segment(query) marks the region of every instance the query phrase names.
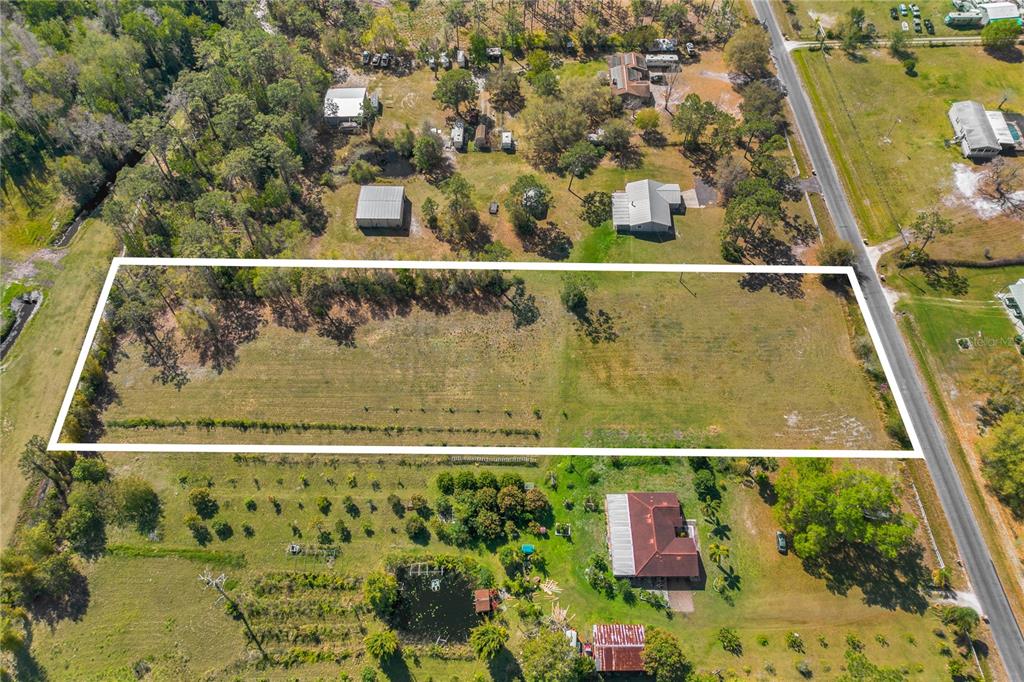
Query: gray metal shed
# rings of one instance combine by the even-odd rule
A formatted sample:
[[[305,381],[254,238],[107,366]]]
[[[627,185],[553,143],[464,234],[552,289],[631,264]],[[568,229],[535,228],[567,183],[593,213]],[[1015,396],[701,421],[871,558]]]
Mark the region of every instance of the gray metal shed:
[[[356,211],[356,225],[361,228],[389,228],[401,226],[403,222],[405,199],[403,186],[368,185],[361,188]]]

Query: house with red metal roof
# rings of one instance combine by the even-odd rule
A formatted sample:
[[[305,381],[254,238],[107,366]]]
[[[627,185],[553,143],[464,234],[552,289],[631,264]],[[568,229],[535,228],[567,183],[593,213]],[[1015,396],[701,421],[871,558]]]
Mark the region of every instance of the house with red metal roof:
[[[682,515],[679,499],[675,493],[663,492],[629,492],[606,495],[605,504],[608,540],[613,575],[617,577],[658,578],[679,577],[693,579],[700,577],[699,551],[694,537]]]
[[[643,625],[629,624],[603,624],[593,626],[592,637],[592,652],[597,672],[639,672],[644,670],[642,658],[645,640],[645,630]]]

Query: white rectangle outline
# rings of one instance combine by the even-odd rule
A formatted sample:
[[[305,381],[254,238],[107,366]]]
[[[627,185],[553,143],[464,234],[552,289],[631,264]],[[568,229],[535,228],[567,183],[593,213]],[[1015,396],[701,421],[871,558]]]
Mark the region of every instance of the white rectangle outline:
[[[883,458],[923,458],[923,451],[900,388],[894,380],[894,375],[855,272],[851,266],[597,263],[437,261],[278,259],[119,257],[113,259],[48,444],[48,450],[86,452],[233,453],[256,454],[375,454],[418,455],[523,455],[544,456],[569,454],[585,456],[658,456],[772,457]],[[583,272],[628,272],[768,274],[824,274],[847,275],[912,445],[912,450],[745,449],[733,448],[656,448],[540,447],[519,446],[297,445],[207,444],[60,443],[59,438],[117,272],[122,265],[184,267],[262,267],[352,269],[421,269]]]

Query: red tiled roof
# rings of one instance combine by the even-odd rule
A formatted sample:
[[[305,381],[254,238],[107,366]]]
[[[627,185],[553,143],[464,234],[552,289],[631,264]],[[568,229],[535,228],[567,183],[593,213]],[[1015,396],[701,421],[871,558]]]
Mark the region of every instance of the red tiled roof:
[[[678,529],[685,527],[677,495],[673,493],[635,493],[627,493],[634,558],[635,575],[639,577],[698,577],[700,569],[697,547],[693,538],[677,536]]]
[[[597,672],[637,672],[643,670],[642,654],[645,638],[644,626],[631,624],[593,625],[593,652]]]
[[[474,603],[476,613],[485,613],[492,610],[491,592],[487,589],[479,589],[474,591]]]

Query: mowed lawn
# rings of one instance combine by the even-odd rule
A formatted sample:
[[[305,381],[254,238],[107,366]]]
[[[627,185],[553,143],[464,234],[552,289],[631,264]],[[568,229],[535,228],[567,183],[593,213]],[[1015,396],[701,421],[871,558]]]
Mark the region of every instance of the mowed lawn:
[[[944,143],[954,135],[946,114],[952,101],[976,99],[992,110],[1007,96],[1006,111],[1024,111],[1024,68],[1002,61],[974,47],[919,48],[914,48],[918,59],[917,77],[906,76],[903,67],[883,50],[865,50],[863,62],[853,61],[837,49],[829,55],[800,49],[793,54],[809,93],[865,236],[876,242],[898,235],[897,225],[909,226],[919,210],[940,210],[956,222],[955,234],[938,239],[930,250],[934,256],[953,256],[975,259],[1012,257],[1024,253],[1024,234],[1018,220],[978,213],[971,204],[974,198],[957,190],[956,171],[965,179],[984,170],[963,158],[957,146],[946,148]],[[1008,158],[1009,163],[1021,166],[1023,160]]]
[[[794,10],[791,14],[781,5],[776,8],[783,30],[787,37],[814,41],[818,24],[825,30],[838,31],[854,6],[863,10],[867,23],[873,23],[882,38],[886,38],[895,31],[901,30],[901,22],[906,21],[910,28],[908,35],[913,38],[931,38],[925,31],[919,34],[913,31],[913,17],[909,13],[910,2],[906,2],[909,14],[892,21],[889,11],[890,7],[899,7],[900,1],[868,0],[794,0],[792,4]],[[916,4],[920,6],[922,20],[931,19],[935,27],[935,38],[977,35],[980,29],[959,29],[947,27],[943,21],[947,13],[957,10],[950,0],[918,0]]]
[[[356,329],[355,347],[342,347],[310,331],[303,334],[268,323],[255,341],[240,346],[236,365],[221,374],[193,365],[190,382],[179,391],[153,382],[154,370],[142,364],[139,346],[130,343],[112,378],[118,401],[104,412],[107,422],[136,418],[183,419],[221,418],[403,426],[405,433],[330,431],[245,432],[226,428],[107,428],[106,442],[280,442],[370,444],[450,444],[707,447],[750,447],[856,449],[890,447],[872,389],[852,350],[845,303],[813,278],[804,278],[802,299],[743,289],[734,274],[592,273],[594,288],[589,297],[591,327],[586,327],[560,304],[561,272],[522,272],[528,291],[536,296],[541,318],[534,325],[515,331],[509,311],[432,313],[417,308],[405,316],[372,321]]]
[[[86,222],[74,239],[71,249],[58,261],[37,260],[37,272],[26,284],[44,289],[44,303],[24,330],[4,361],[0,381],[0,411],[3,415],[0,437],[0,538],[7,543],[18,515],[17,510],[25,482],[16,467],[18,457],[28,440],[35,435],[48,438],[81,347],[112,256],[116,253],[115,236],[106,224],[96,220]]]
[[[492,569],[499,584],[505,578],[493,547],[453,548],[432,537],[423,544],[412,543],[385,498],[423,494],[432,506],[438,494],[434,481],[439,472],[459,468],[433,458],[232,458],[217,454],[143,458],[113,453],[107,457],[119,476],[142,471],[158,488],[166,509],[158,542],[114,529],[109,541],[119,549],[89,567],[91,607],[80,621],[36,628],[31,646],[38,663],[53,677],[64,679],[131,679],[130,666],[142,658],[150,664],[155,679],[336,679],[343,671],[355,678],[364,666],[373,664],[362,650],[362,636],[377,627],[373,616],[314,612],[321,607],[359,602],[358,588],[335,595],[299,589],[274,601],[277,616],[253,618],[259,633],[296,632],[322,626],[330,628],[320,643],[265,641],[270,654],[278,657],[291,648],[334,651],[342,661],[256,668],[242,638],[242,624],[227,617],[211,591],[204,590],[196,575],[219,558],[232,557],[237,565],[212,566],[214,573],[225,572],[234,597],[251,606],[255,581],[273,571],[308,571],[359,579],[382,567],[387,554],[410,551],[468,554]],[[688,657],[702,670],[721,669],[726,676],[801,680],[795,665],[804,660],[817,679],[830,679],[840,674],[848,634],[857,636],[873,663],[901,667],[912,681],[942,678],[947,659],[939,654],[941,625],[931,612],[895,608],[885,597],[869,596],[857,586],[840,595],[804,571],[798,558],[775,552],[773,509],[737,476],[722,473],[721,535],[714,537],[697,504],[689,465],[683,459],[630,459],[623,462],[578,457],[535,460],[535,466],[464,465],[475,471],[516,472],[546,491],[557,521],[571,524],[572,538],[525,536],[513,543],[531,542],[545,559],[554,594],[536,593],[534,600],[547,616],[555,605],[567,609],[570,624],[588,639],[592,624],[635,623],[666,628],[678,637]],[[605,513],[584,511],[584,499],[629,490],[677,492],[686,517],[696,519],[702,552],[716,540],[731,549],[727,560],[740,578],[731,603],[709,588],[692,592],[693,612],[667,614],[642,603],[627,605],[620,596],[609,598],[589,587],[584,571],[591,554],[605,552]],[[226,521],[235,532],[228,540],[213,539],[204,549],[206,558],[127,558],[133,552],[173,553],[200,549],[180,519],[192,511],[186,499],[189,486],[207,484],[220,509],[212,521]],[[432,647],[407,645],[406,663],[414,679],[470,679],[478,672],[495,681],[509,679],[503,666],[492,669],[456,648],[440,657]],[[331,567],[322,560],[288,557],[288,543],[311,544],[317,522],[331,530],[341,518],[353,532]],[[499,616],[511,633],[509,648],[518,656],[531,628],[517,614],[517,598]],[[741,655],[726,654],[715,638],[721,627],[736,627],[744,648]],[[785,636],[797,631],[807,647],[803,654],[786,648]],[[896,461],[849,462],[895,474]],[[327,515],[318,512],[314,501],[323,495],[334,503]],[[360,510],[355,516],[344,511],[340,501],[350,495]],[[713,577],[720,570],[704,556],[704,570]],[[251,538],[241,532],[246,523],[253,529]],[[281,505],[276,513],[270,499]]]

